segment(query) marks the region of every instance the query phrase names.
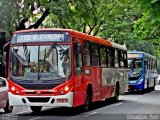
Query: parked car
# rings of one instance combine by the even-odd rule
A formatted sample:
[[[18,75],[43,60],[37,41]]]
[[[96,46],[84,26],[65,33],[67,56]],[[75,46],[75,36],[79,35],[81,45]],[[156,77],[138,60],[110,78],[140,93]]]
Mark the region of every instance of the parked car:
[[[13,108],[14,107],[9,105],[8,92],[8,84],[6,79],[2,77],[0,77],[0,108],[3,108],[6,113],[11,113],[13,109]]]
[[[158,75],[157,80],[158,80],[158,84],[160,84],[160,75]]]

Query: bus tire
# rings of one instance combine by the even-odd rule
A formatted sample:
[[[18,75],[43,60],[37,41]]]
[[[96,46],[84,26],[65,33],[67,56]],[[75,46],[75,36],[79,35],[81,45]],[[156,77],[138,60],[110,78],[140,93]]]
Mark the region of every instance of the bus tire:
[[[149,92],[149,79],[147,79],[147,84],[146,93]]]
[[[152,89],[152,91],[155,91],[155,86],[153,86]]]
[[[87,111],[91,108],[92,100],[92,88],[90,87],[88,88],[87,88],[85,101],[84,106],[84,110]]]
[[[152,87],[152,91],[155,91],[155,88],[156,82],[154,78],[154,86]]]
[[[30,109],[33,111],[31,112],[38,113],[41,111],[42,107],[43,106],[30,106]]]
[[[119,98],[119,83],[117,82],[116,84],[115,95],[113,98],[115,102],[118,102]]]
[[[7,101],[6,107],[4,109],[5,113],[11,113],[13,110],[13,106],[11,106],[9,105],[9,101]]]

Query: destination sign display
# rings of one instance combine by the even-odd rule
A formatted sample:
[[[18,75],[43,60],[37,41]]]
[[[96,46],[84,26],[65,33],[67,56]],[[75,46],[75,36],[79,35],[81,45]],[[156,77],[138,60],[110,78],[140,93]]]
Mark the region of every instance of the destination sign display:
[[[142,54],[128,54],[128,58],[141,58],[142,56]]]
[[[53,32],[27,32],[29,33],[25,32],[27,33],[22,33],[14,34],[12,41],[12,43],[19,43],[34,42],[69,42],[69,33],[67,32],[62,32],[64,33],[60,32],[61,33],[55,32],[57,33]]]

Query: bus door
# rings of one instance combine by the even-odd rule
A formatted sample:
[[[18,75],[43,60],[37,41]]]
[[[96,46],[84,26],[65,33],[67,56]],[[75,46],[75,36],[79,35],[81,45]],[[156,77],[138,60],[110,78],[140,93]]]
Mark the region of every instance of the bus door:
[[[79,39],[74,38],[73,47],[74,63],[74,87],[75,92],[74,93],[74,104],[75,106],[83,104],[84,100],[84,94],[83,90],[84,92],[83,88],[84,90],[83,78],[83,74],[82,70],[83,72],[82,61],[82,45],[79,40]]]
[[[2,71],[0,72],[2,73],[0,73],[2,77],[3,77],[7,78],[8,72],[8,67],[9,55],[10,41],[3,46],[3,51],[2,62],[1,69],[5,69]]]

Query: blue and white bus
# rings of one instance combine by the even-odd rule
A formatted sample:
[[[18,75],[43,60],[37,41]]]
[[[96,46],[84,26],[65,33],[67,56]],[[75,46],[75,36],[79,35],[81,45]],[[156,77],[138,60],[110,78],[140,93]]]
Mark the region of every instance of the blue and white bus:
[[[130,51],[132,52],[128,52],[128,63],[130,70],[129,74],[128,72],[129,82],[128,91],[142,90],[146,91],[147,90],[155,90],[155,87],[158,83],[157,79],[158,75],[157,68],[157,62],[156,57],[153,56],[147,53],[138,51]]]

